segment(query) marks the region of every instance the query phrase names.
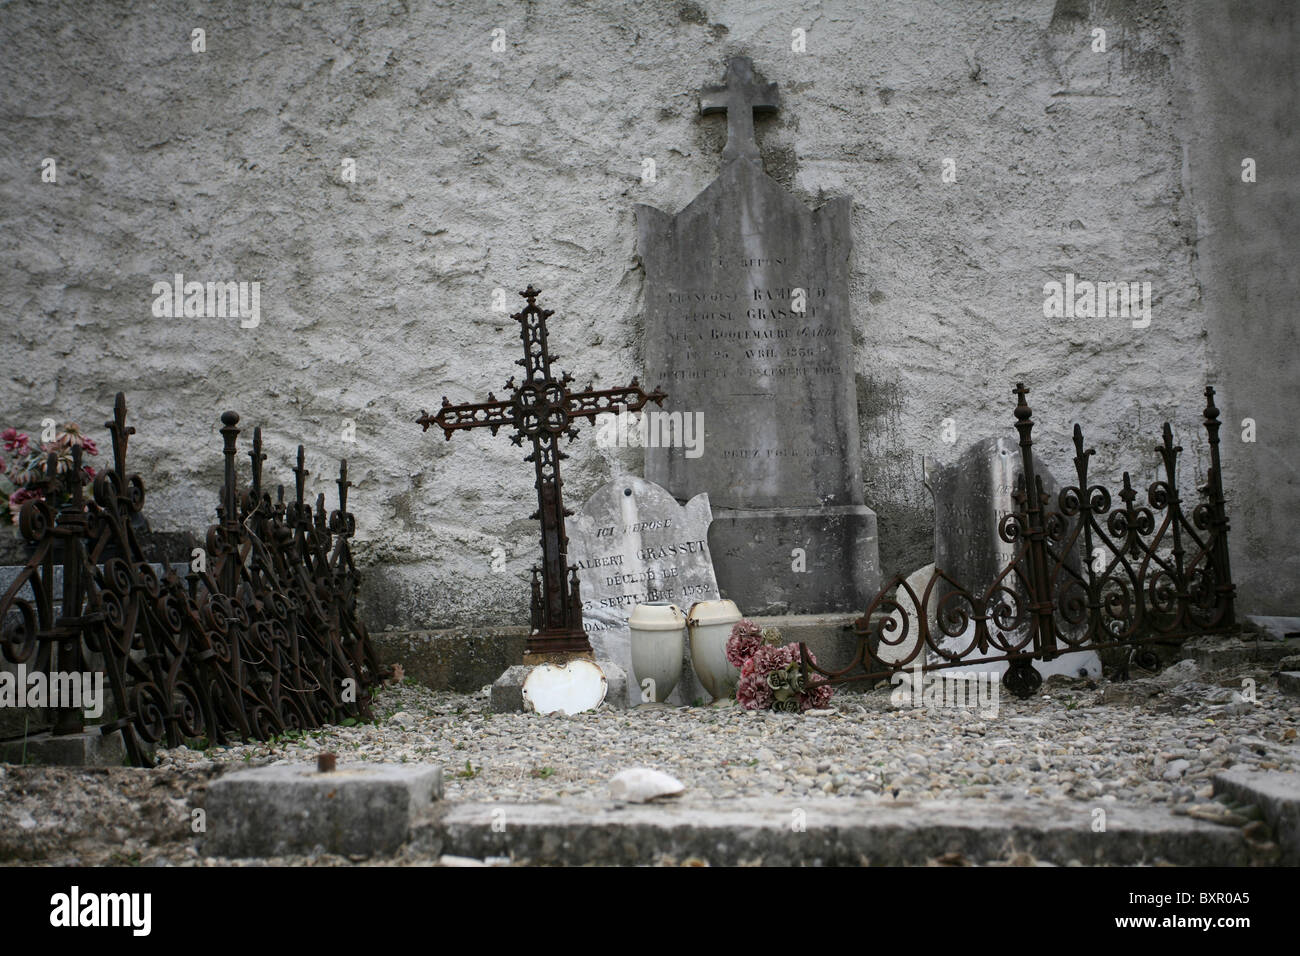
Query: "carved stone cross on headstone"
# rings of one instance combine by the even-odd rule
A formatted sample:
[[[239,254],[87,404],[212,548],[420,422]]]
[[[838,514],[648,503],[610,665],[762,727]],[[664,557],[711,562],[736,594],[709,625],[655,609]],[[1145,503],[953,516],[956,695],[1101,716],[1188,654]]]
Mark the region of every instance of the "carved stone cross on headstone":
[[[705,88],[700,102],[701,114],[726,113],[728,121],[728,139],[723,152],[724,162],[743,156],[758,160],[760,155],[754,136],[753,116],[754,112],[774,112],[779,106],[777,86],[776,82],[764,82],[756,78],[751,60],[746,57],[735,57],[729,63],[723,85]]]
[[[531,286],[521,293],[529,305],[511,317],[520,323],[524,357],[516,361],[527,373],[518,386],[512,376],[506,386],[514,395],[502,401],[490,392],[487,403],[452,405],[445,396],[436,416],[423,411],[418,421],[426,431],[431,424],[442,428],[448,441],[455,430],[487,427],[495,435],[503,425],[515,428],[510,441],[521,446],[526,438],[533,446],[525,461],[534,462],[539,509],[530,517],[541,520],[542,568],[533,567],[532,598],[532,631],[525,650],[529,658],[592,654],[584,631],[576,568],[568,565],[564,518],[572,514],[564,508],[559,462],[569,457],[557,448],[561,435],[577,438],[574,419],[585,418],[593,423],[597,414],[623,410],[638,412],[649,400],[661,405],[666,395],[659,389],[647,394],[633,377],[630,386],[615,389],[572,391],[567,386],[574,379],[566,372],[558,377],[552,372],[546,319],[554,313],[535,304],[540,291]]]
[[[851,292],[852,237],[850,199],[841,196],[811,210],[765,173],[753,135],[755,111],[777,108],[776,86],[755,74],[751,61],[738,57],[729,63],[723,86],[705,88],[700,100],[703,113],[727,111],[729,134],[720,175],[675,215],[644,205],[637,206],[638,251],[645,270],[645,360],[673,391],[666,403],[667,415],[697,416],[704,434],[695,451],[664,442],[645,448],[645,476],[681,502],[707,491],[714,517],[708,541],[720,593],[750,615],[848,613],[869,604],[879,584],[876,515],[865,505],[858,410],[859,392]],[[875,394],[864,382],[863,396]]]

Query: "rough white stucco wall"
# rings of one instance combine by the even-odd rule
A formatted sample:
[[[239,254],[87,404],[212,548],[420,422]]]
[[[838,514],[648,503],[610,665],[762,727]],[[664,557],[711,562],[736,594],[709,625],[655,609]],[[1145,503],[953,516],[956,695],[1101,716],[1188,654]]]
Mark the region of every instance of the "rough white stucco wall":
[[[1300,329],[1294,305],[1300,297],[1300,272],[1295,265],[1300,243],[1300,196],[1294,174],[1300,163],[1300,134],[1294,119],[1300,112],[1300,73],[1295,66],[1300,44],[1300,8],[1286,0],[1245,0],[1231,5],[1197,0],[1179,8],[1185,54],[1179,63],[1189,106],[1184,110],[1188,159],[1186,180],[1197,212],[1196,269],[1204,289],[1212,369],[1222,397],[1233,575],[1247,611],[1294,615],[1300,607],[1300,555],[1295,539],[1300,526]],[[1256,182],[1242,182],[1242,162],[1247,156],[1256,162]],[[1247,418],[1254,424],[1255,441],[1242,441]]]
[[[349,458],[361,559],[372,566],[369,612],[382,625],[525,621],[527,570],[537,556],[532,469],[504,436],[423,434],[413,421],[421,408],[485,397],[516,371],[517,325],[490,308],[494,288],[542,287],[561,367],[602,387],[656,374],[639,366],[643,277],[635,256],[633,203],[679,210],[717,174],[726,121],[697,116],[699,87],[719,82],[728,56],[745,53],[782,90],[782,111],[756,125],[768,172],[813,205],[824,195],[853,197],[855,322],[866,501],[879,512],[883,568],[904,573],[930,560],[931,509],[920,479],[922,455],[952,460],[967,443],[1011,427],[1012,383],[1030,383],[1041,455],[1068,480],[1070,423],[1082,421],[1102,476],[1152,477],[1160,422],[1171,418],[1197,472],[1205,459],[1196,426],[1207,359],[1169,57],[1179,54],[1173,24],[1160,3],[1055,7],[1052,2],[830,2],[793,9],[786,2],[466,3],[9,5],[0,24],[4,233],[0,301],[9,335],[1,406],[8,420],[34,427],[46,415],[99,424],[116,389],[126,390],[136,426],[131,463],[145,477],[154,527],[197,529],[210,520],[220,482],[218,414],[228,407],[265,431],[268,475],[287,484],[296,443],[307,444],[312,491],[329,489],[339,455]],[[1152,281],[1155,321],[1141,332],[1122,319],[1044,320],[1042,283],[1070,272],[1087,279]],[[178,271],[195,280],[260,280],[262,323],[151,317],[151,284]],[[572,508],[620,466],[640,472],[639,452],[598,450],[588,427],[563,467]],[[39,183],[41,157],[58,157],[58,185]],[[1110,52],[1090,51],[1091,27],[1108,29]],[[791,28],[807,28],[807,53],[791,53]],[[207,53],[190,52],[192,28],[207,29]],[[656,159],[658,182],[641,183],[642,157]],[[340,180],[342,158],[357,159],[357,183]],[[941,183],[943,158],[956,159],[957,183]],[[955,419],[957,446],[941,441],[942,419]],[[493,29],[505,30],[507,53],[490,52]],[[504,574],[490,571],[496,545],[508,555]],[[339,440],[346,418],[356,420],[356,444]]]

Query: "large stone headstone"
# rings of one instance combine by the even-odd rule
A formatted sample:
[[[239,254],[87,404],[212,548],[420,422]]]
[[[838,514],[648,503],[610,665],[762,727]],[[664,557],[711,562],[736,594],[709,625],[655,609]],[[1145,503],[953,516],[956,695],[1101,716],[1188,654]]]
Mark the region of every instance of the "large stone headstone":
[[[687,611],[694,602],[719,598],[708,542],[709,526],[712,518],[708,494],[697,495],[683,507],[664,489],[640,477],[624,476],[603,484],[587,501],[569,523],[569,563],[577,566],[583,603],[583,622],[597,659],[611,659],[628,673],[627,692],[631,703],[640,703],[640,689],[633,677],[628,619],[637,603],[666,600]],[[683,640],[683,677],[667,702],[690,703],[699,697],[710,698],[698,683],[690,666],[688,645]]]
[[[925,478],[935,502],[935,566],[977,599],[983,597],[1014,558],[1020,545],[1003,541],[998,530],[1003,517],[1019,510],[1013,496],[1024,473],[1020,447],[1015,438],[987,438],[969,446],[955,462],[945,466],[929,460],[925,462]],[[1044,676],[1055,673],[1100,675],[1100,661],[1094,651],[1065,654],[1050,662],[1035,662],[1036,669]],[[1034,469],[1052,503],[1048,506],[1055,511],[1060,486],[1046,465],[1035,455]],[[938,611],[941,600],[951,589],[941,581],[936,583],[929,606],[932,615]],[[1013,571],[1002,583],[1018,593],[1022,608],[1027,606],[1027,598]],[[1066,566],[1080,575],[1082,567],[1078,548],[1066,554]],[[966,638],[952,638],[943,642],[949,649],[970,644]],[[1005,670],[1005,663],[991,670]]]
[[[875,514],[863,502],[849,293],[850,201],[841,197],[812,212],[763,172],[753,136],[752,111],[776,108],[776,88],[754,76],[750,62],[740,57],[729,64],[725,86],[706,91],[701,112],[727,112],[729,136],[721,174],[681,212],[672,216],[646,205],[638,206],[639,252],[646,271],[646,365],[665,381],[667,413],[703,414],[704,443],[699,449],[655,446],[646,448],[646,475],[681,501],[706,491],[716,512],[710,538],[720,590],[746,613],[809,613],[862,610],[879,585]]]

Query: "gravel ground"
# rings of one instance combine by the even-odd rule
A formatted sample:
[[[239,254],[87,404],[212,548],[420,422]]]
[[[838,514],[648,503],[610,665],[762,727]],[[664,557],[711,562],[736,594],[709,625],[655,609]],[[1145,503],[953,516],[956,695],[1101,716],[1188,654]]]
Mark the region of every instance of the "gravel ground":
[[[457,695],[404,684],[378,690],[374,724],[329,728],[292,739],[200,751],[181,748],[161,751],[159,769],[91,771],[0,766],[0,859],[61,863],[203,863],[188,832],[189,812],[201,802],[208,779],[233,768],[310,760],[324,750],[335,751],[343,764],[352,760],[436,763],[444,768],[446,798],[455,801],[537,801],[578,795],[605,797],[610,776],[630,766],[650,766],[675,776],[688,787],[682,801],[703,803],[742,797],[881,796],[918,800],[935,798],[1079,800],[1125,804],[1169,804],[1179,813],[1210,802],[1212,773],[1238,763],[1266,770],[1300,770],[1300,700],[1280,694],[1265,668],[1206,672],[1186,660],[1153,677],[1117,683],[1051,678],[1040,696],[1024,701],[1002,695],[996,716],[956,708],[916,709],[892,707],[888,687],[862,694],[838,693],[831,710],[798,716],[748,712],[734,706],[670,708],[654,705],[627,711],[607,709],[571,717],[490,713],[487,694]],[[1255,679],[1257,701],[1233,699],[1245,676]],[[313,856],[270,862],[330,864],[348,860]]]
[[[299,740],[199,751],[180,749],[161,752],[162,766],[188,767],[214,761],[247,765],[311,760],[328,748],[345,760],[433,762],[444,768],[447,799],[516,801],[604,795],[611,775],[629,766],[648,766],[670,773],[687,785],[687,796],[703,799],[768,796],[892,794],[910,799],[1033,796],[1111,800],[1141,804],[1186,801],[1207,792],[1213,772],[1235,764],[1286,770],[1300,769],[1300,700],[1280,694],[1265,670],[1208,676],[1186,660],[1155,677],[1114,684],[1053,678],[1039,696],[1025,702],[1002,695],[995,718],[956,708],[893,708],[887,687],[864,694],[840,693],[830,711],[796,716],[723,707],[608,709],[569,717],[490,713],[487,694],[455,695],[409,686],[383,688],[376,701],[377,723],[311,733]],[[1244,675],[1255,677],[1257,703],[1232,701]]]

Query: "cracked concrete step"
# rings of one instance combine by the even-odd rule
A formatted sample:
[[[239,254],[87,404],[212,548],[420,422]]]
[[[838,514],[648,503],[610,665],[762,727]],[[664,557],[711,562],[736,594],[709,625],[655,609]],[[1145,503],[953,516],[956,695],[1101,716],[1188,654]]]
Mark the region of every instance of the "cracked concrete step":
[[[1274,832],[1281,851],[1281,863],[1285,865],[1300,865],[1300,772],[1260,771],[1241,766],[1236,766],[1215,775],[1213,785],[1216,796],[1224,796],[1241,803],[1257,806]]]
[[[1203,669],[1214,670],[1252,664],[1276,664],[1284,658],[1298,653],[1295,639],[1281,640],[1242,640],[1226,637],[1211,636],[1194,638],[1183,644],[1179,651],[1179,659],[1192,660]]]
[[[755,863],[771,865],[922,865],[941,858],[979,863],[1004,861],[1128,865],[1157,863],[1224,866],[1268,862],[1240,829],[1170,813],[1167,808],[966,800],[911,803],[865,800],[801,801],[768,799],[700,805],[673,803],[630,806],[579,800],[533,804],[471,803],[450,806],[436,818],[417,825],[413,845],[466,858],[510,857],[540,865],[627,865],[696,860],[719,866]],[[1104,833],[1093,830],[1104,808]]]
[[[1300,639],[1300,617],[1248,615],[1248,619],[1266,633],[1269,639],[1279,641],[1293,640]]]
[[[314,765],[298,764],[272,765],[233,772],[214,781],[207,790],[205,814],[207,830],[201,844],[204,854],[236,858],[273,856],[311,852],[316,848],[342,855],[372,856],[395,853],[410,837],[415,824],[442,795],[442,770],[430,764],[339,764],[334,771],[320,773]]]

